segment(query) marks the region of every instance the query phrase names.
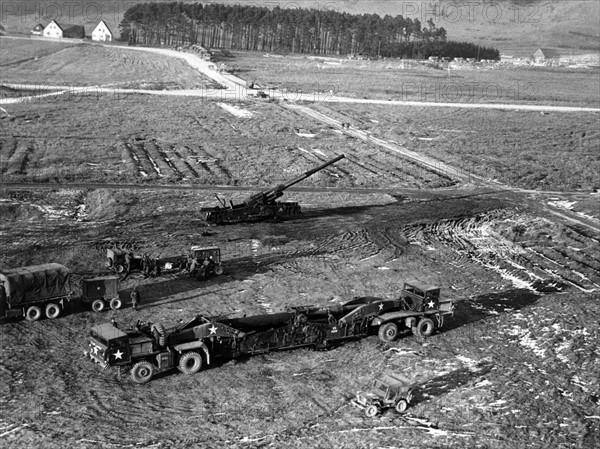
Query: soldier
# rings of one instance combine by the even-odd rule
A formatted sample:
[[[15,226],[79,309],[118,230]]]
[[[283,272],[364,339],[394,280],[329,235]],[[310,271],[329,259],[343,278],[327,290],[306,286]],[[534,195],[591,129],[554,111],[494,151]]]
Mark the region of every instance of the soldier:
[[[136,287],[138,286],[134,287],[131,293],[131,300],[133,309],[137,311],[137,307],[140,302],[140,296],[138,291]]]
[[[159,277],[161,275],[161,271],[160,267],[159,258],[157,257],[156,256],[153,262],[154,265],[153,270],[153,274],[155,277]]]
[[[130,273],[131,267],[131,253],[129,252],[128,251],[125,255],[124,259],[125,263],[125,271],[127,275]]]
[[[142,265],[144,277],[148,277],[150,273],[150,266],[151,262],[149,257],[147,253],[146,252],[143,256],[142,261]]]

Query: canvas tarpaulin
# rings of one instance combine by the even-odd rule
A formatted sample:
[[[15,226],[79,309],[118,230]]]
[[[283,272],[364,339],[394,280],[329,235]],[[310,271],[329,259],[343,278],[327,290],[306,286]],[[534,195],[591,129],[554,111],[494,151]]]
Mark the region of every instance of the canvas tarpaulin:
[[[62,265],[54,263],[25,267],[7,270],[0,273],[0,282],[2,282],[6,289],[7,301],[10,305],[15,305],[33,302],[47,298],[59,297],[68,295],[70,291],[69,276],[69,272],[68,268]]]

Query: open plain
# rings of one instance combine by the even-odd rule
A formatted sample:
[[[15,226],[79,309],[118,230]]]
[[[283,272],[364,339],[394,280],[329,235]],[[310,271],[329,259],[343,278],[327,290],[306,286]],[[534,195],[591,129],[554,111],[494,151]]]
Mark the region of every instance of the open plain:
[[[599,112],[533,112],[293,101],[290,97],[300,64],[317,67],[316,61],[234,54],[226,63],[239,67],[238,76],[271,86],[271,99],[244,97],[220,100],[185,96],[100,93],[68,94],[8,105],[0,118],[1,217],[0,268],[56,261],[81,274],[104,271],[105,249],[118,244],[157,256],[184,254],[191,245],[221,246],[225,275],[202,282],[175,274],[146,279],[135,273],[120,283],[123,300],[137,284],[143,301],[139,311],[82,312],[54,320],[8,322],[0,325],[0,441],[5,447],[86,448],[290,447],[380,447],[591,448],[600,446],[600,363],[598,358],[600,305]],[[140,319],[172,326],[196,314],[237,316],[273,312],[302,304],[332,305],[360,296],[397,297],[404,280],[441,285],[443,295],[456,301],[456,314],[441,332],[422,342],[409,334],[387,345],[374,336],[324,352],[303,350],[268,354],[208,368],[193,377],[170,372],[141,387],[83,358],[89,327],[113,319],[125,326]],[[11,63],[1,82],[110,86],[130,79],[148,81],[138,71],[122,78],[92,70],[81,79],[65,60],[94,52],[113,61],[115,71],[129,63],[147,66],[153,83],[170,83],[171,69],[181,77],[174,89],[199,89],[212,81],[167,56],[127,49],[78,46],[57,51],[43,43],[33,51],[29,41],[1,40],[0,58]],[[233,202],[299,175],[338,154],[347,158],[288,190],[283,199],[301,203],[304,213],[294,220],[214,227],[200,219],[199,208],[217,203],[213,193]],[[599,107],[597,73],[545,69],[544,79],[573,79],[575,83],[542,83],[533,69],[516,70],[506,82],[541,83],[524,98],[502,99],[503,103]],[[415,383],[415,397],[406,419],[392,411],[371,419],[348,404],[356,390],[367,388],[374,376],[384,371],[403,373]],[[403,100],[401,70],[387,69],[385,81],[368,84],[370,67],[336,66],[342,72],[329,89],[304,88],[353,97],[382,98],[379,86],[386,84],[389,97]],[[428,67],[413,67],[407,84],[425,83],[444,72]],[[49,67],[60,58],[60,76],[43,81],[39,64]],[[460,83],[483,83],[480,72],[460,71]],[[19,41],[33,58],[18,61]]]

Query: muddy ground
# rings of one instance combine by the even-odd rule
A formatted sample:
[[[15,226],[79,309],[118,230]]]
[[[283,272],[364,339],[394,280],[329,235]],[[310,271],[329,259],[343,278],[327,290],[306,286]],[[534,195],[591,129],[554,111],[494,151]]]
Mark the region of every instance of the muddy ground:
[[[83,312],[52,321],[7,323],[1,326],[3,441],[10,447],[188,447],[195,444],[204,447],[423,447],[514,447],[515,441],[534,447],[593,447],[598,441],[598,307],[600,276],[597,236],[542,218],[536,202],[524,202],[518,195],[471,189],[407,195],[292,192],[285,198],[303,203],[306,214],[288,222],[209,227],[196,217],[199,206],[213,202],[210,193],[183,191],[58,190],[51,192],[4,192],[3,265],[40,263],[51,258],[81,272],[103,269],[104,248],[118,242],[155,255],[181,254],[192,244],[219,244],[223,251],[225,275],[202,282],[175,274],[147,280],[137,273],[123,281],[121,294],[126,303],[131,286],[140,286],[142,308],[103,313]],[[441,285],[444,296],[457,300],[457,312],[444,331],[424,342],[408,334],[392,345],[381,344],[375,336],[325,352],[303,350],[270,354],[210,368],[190,378],[173,371],[141,387],[100,369],[83,356],[88,328],[113,318],[123,325],[142,319],[173,326],[196,313],[241,315],[276,311],[295,305],[336,303],[358,296],[395,297],[404,279]],[[431,427],[413,427],[392,411],[372,420],[348,404],[356,390],[366,388],[376,374],[387,371],[403,373],[416,382],[418,392],[409,413]]]
[[[589,134],[594,116],[543,116],[500,120],[495,110],[482,121],[491,141],[515,128],[528,143],[521,152],[494,146],[487,159],[473,156],[484,141],[462,137],[474,117],[469,114],[415,112],[406,131],[391,112],[364,108],[365,116],[353,115],[344,107],[314,107],[367,132],[454,165],[469,161],[476,180],[431,169],[274,102],[248,100],[228,104],[130,95],[126,97],[74,96],[12,106],[1,119],[0,172],[3,181],[0,199],[0,268],[55,261],[69,266],[78,277],[104,271],[105,248],[120,244],[156,256],[183,255],[191,245],[219,245],[222,250],[225,274],[202,282],[176,274],[146,279],[137,273],[121,281],[121,295],[127,304],[132,287],[140,286],[141,310],[73,313],[57,320],[0,323],[0,441],[4,447],[85,448],[143,447],[160,448],[217,447],[491,447],[597,447],[600,443],[600,381],[598,374],[600,256],[597,183],[592,174],[598,134]],[[405,334],[394,344],[383,344],[374,336],[324,352],[302,350],[269,354],[209,368],[191,378],[173,371],[141,386],[95,365],[83,356],[89,327],[114,319],[124,327],[140,319],[171,326],[196,314],[235,316],[274,312],[296,305],[340,303],[358,296],[396,297],[404,280],[440,284],[443,296],[457,301],[456,313],[443,330],[424,342]],[[213,193],[236,203],[259,189],[290,179],[343,152],[346,159],[305,181],[282,199],[301,203],[304,215],[290,221],[211,227],[200,218],[199,208],[217,203]],[[407,421],[392,411],[370,420],[349,405],[349,399],[382,372],[400,372],[414,381],[416,394]],[[547,127],[559,146],[570,145],[566,163],[549,164],[536,150],[549,142],[533,124]],[[533,177],[511,173],[515,158],[530,157]],[[456,141],[454,154],[443,155],[443,148]],[[552,173],[538,180],[536,173],[551,169]],[[575,170],[580,184],[567,177]],[[554,147],[552,155],[567,153]]]

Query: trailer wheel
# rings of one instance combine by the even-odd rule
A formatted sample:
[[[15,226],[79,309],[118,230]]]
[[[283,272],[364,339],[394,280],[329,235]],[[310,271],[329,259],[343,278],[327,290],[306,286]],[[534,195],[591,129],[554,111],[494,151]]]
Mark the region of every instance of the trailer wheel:
[[[365,413],[367,417],[372,418],[376,416],[379,412],[379,410],[378,406],[374,405],[370,405],[365,409]]]
[[[105,306],[105,305],[104,301],[100,299],[95,299],[97,300],[94,300],[91,307],[94,312],[100,312],[104,310]]]
[[[435,328],[434,322],[428,318],[424,318],[418,322],[417,326],[413,328],[413,332],[416,336],[423,337],[428,337],[432,335]]]
[[[380,340],[384,342],[390,342],[394,341],[397,337],[398,333],[398,328],[396,324],[392,322],[388,322],[380,326],[378,334]]]
[[[135,383],[142,384],[146,383],[152,379],[154,369],[153,366],[150,362],[146,361],[137,362],[133,367],[131,371],[131,378]]]
[[[40,319],[42,315],[41,309],[39,307],[35,306],[30,306],[27,310],[27,311],[25,316],[28,321],[36,321]]]
[[[120,264],[117,264],[115,267],[115,271],[120,274],[121,273],[124,271],[124,266]]]
[[[404,413],[408,407],[408,402],[404,399],[400,399],[402,400],[399,400],[395,407],[396,412],[400,413]]]
[[[196,352],[191,351],[186,353],[181,357],[179,362],[178,369],[183,373],[188,375],[192,375],[198,372],[202,367],[203,362],[201,355]]]
[[[116,310],[120,309],[122,306],[122,300],[121,302],[120,298],[113,298],[112,300],[111,298],[110,305],[109,303],[111,309]]]
[[[59,306],[53,303],[49,303],[46,307],[45,312],[47,318],[52,319],[56,318],[60,315],[60,311],[61,311]]]
[[[221,275],[223,274],[223,270],[222,266],[216,266],[214,269],[214,273],[217,275]]]

